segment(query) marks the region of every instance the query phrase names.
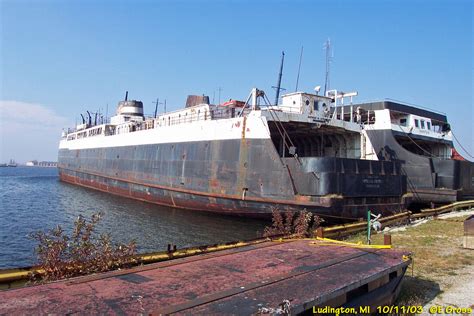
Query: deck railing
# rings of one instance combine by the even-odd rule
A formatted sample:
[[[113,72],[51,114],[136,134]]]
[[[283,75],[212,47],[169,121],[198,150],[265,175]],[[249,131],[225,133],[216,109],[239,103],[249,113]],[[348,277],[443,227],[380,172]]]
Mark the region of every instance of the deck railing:
[[[149,117],[142,121],[133,121],[121,126],[116,126],[106,125],[104,129],[100,128],[100,132],[96,132],[92,133],[91,131],[99,125],[92,126],[87,129],[77,131],[75,128],[67,128],[67,134],[62,136],[69,141],[83,138],[99,136],[110,136],[144,130],[152,129],[181,124],[186,124],[200,121],[217,120],[233,118],[241,116],[246,116],[251,110],[247,108],[216,108],[214,109],[195,109],[191,112],[183,111],[172,112],[163,114],[156,118]]]

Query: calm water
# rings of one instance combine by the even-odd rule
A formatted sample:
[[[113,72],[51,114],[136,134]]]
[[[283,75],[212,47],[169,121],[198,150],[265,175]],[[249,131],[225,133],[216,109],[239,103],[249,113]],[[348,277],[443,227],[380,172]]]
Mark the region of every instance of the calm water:
[[[18,168],[0,168],[0,268],[28,266],[34,264],[36,259],[34,252],[35,242],[28,237],[29,233],[54,227],[57,223],[67,230],[71,229],[75,219],[80,213],[90,219],[90,215],[99,211],[105,214],[98,227],[99,232],[110,232],[114,241],[121,242],[136,240],[139,252],[161,251],[166,249],[168,243],[183,247],[254,238],[261,235],[266,222],[169,208],[132,200],[60,182],[56,168],[16,167]]]

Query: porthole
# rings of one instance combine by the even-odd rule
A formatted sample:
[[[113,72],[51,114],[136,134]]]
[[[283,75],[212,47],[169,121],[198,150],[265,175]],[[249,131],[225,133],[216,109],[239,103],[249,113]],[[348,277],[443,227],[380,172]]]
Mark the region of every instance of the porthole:
[[[310,102],[308,101],[310,100],[306,100],[305,103],[307,106],[308,106]]]

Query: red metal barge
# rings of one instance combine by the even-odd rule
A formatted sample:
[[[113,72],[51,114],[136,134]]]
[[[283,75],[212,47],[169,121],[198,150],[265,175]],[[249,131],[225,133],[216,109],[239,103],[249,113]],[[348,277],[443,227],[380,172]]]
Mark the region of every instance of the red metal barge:
[[[401,282],[410,260],[405,253],[388,249],[366,249],[312,240],[291,240],[287,241],[268,241],[220,251],[165,261],[130,269],[88,276],[42,285],[0,292],[0,312],[7,314],[108,314],[113,315],[136,314],[151,314],[158,315],[171,314],[218,315],[237,314],[248,315],[260,312],[266,313],[283,309],[295,314],[325,306],[354,308],[358,313],[360,305],[374,312],[376,306],[393,304],[399,292]]]

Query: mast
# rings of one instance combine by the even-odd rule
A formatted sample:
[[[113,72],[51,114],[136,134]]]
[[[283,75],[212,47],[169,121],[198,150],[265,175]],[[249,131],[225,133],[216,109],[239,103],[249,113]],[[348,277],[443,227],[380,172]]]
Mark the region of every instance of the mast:
[[[154,117],[155,119],[157,115],[157,111],[159,102],[159,98],[157,98],[156,102],[152,102],[156,104],[155,105]]]
[[[300,72],[302,60],[303,52],[303,45],[301,48],[299,63],[297,78],[296,82],[295,93],[298,89],[298,86],[299,82]]]
[[[326,71],[325,78],[324,95],[326,95],[326,93],[330,88],[330,64],[332,60],[331,51],[331,43],[329,37],[324,45],[324,47],[326,51]]]
[[[283,50],[282,53],[282,55],[280,69],[277,85],[276,87],[272,87],[276,89],[275,105],[278,105],[278,102],[281,89],[282,90],[281,86],[282,74],[283,70],[284,58],[285,54]]]

